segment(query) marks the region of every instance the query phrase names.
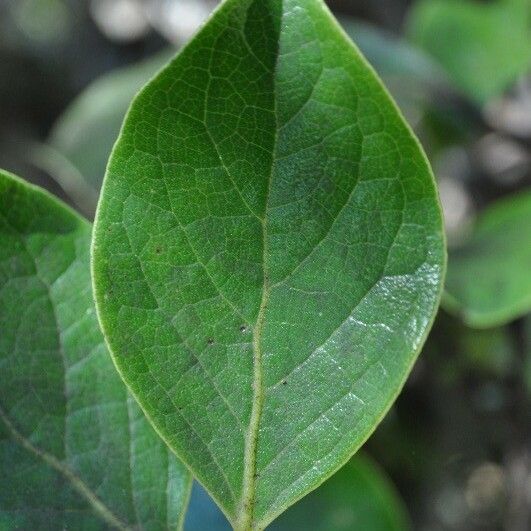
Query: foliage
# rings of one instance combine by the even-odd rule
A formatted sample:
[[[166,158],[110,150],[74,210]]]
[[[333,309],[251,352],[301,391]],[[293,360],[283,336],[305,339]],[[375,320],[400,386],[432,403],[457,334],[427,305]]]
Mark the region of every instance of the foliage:
[[[432,55],[452,77],[461,89],[474,100],[481,104],[502,93],[518,76],[527,72],[531,66],[531,3],[527,0],[493,0],[489,2],[480,2],[468,0],[423,0],[416,3],[410,15],[409,32],[412,40]]]
[[[0,385],[2,392],[0,407],[0,527],[4,529],[90,529],[140,527],[150,531],[180,527],[184,517],[191,481],[190,475],[154,432],[114,369],[101,335],[93,306],[89,270],[90,225],[76,214],[43,191],[25,184],[10,174],[0,172],[0,337]]]
[[[199,530],[302,529],[404,531],[411,526],[402,501],[371,453],[397,481],[416,528],[451,528],[457,531],[527,527],[524,493],[531,389],[530,191],[526,187],[526,92],[522,76],[531,67],[530,3],[526,0],[413,1],[406,27],[410,40],[373,25],[340,16],[343,34],[320,0],[225,0],[197,37],[161,71],[174,52],[169,50],[101,77],[73,100],[45,140],[25,144],[16,136],[27,127],[8,97],[20,91],[34,114],[57,94],[63,103],[49,114],[55,118],[72,98],[61,64],[74,76],[87,67],[73,44],[37,82],[9,83],[0,92],[4,130],[16,116],[13,134],[27,160],[57,181],[79,210],[92,220],[113,143],[93,245],[93,270],[100,324],[96,318],[89,269],[90,224],[42,190],[0,170],[0,473],[0,529],[171,529]],[[441,215],[431,171],[417,141],[371,67],[376,70],[425,147],[440,177],[451,244],[443,306],[407,386],[388,415],[432,324],[442,286],[445,257]],[[89,49],[102,70],[163,45],[156,38],[148,45]],[[25,2],[25,10],[0,8],[2,29],[13,46],[10,12],[19,31],[40,31],[39,17],[26,21],[34,2]],[[408,7],[376,2],[362,8],[395,30]],[[0,66],[5,79],[26,76],[26,65],[5,52],[0,41]],[[65,33],[48,49],[43,31],[42,48],[29,47],[37,58],[60,52]],[[385,416],[361,454],[352,456]],[[44,174],[29,171],[29,179],[39,183]],[[370,66],[345,36],[349,35],[370,62]],[[5,160],[5,140],[0,134],[0,154]],[[474,225],[468,224],[475,209],[481,211]],[[190,494],[193,473],[208,490],[196,483]]]
[[[458,313],[469,326],[484,328],[505,324],[531,311],[531,218],[531,189],[514,197],[500,201],[482,213],[478,219],[468,240],[460,247],[451,251],[446,286],[445,303],[447,308]]]
[[[218,502],[236,529],[262,528],[343,465],[371,433],[398,394],[426,336],[438,303],[445,261],[440,209],[432,176],[421,149],[372,70],[341,31],[322,2],[228,0],[177,58],[145,87],[131,107],[109,163],[96,220],[93,253],[95,295],[101,323],[118,369],[159,433]]]

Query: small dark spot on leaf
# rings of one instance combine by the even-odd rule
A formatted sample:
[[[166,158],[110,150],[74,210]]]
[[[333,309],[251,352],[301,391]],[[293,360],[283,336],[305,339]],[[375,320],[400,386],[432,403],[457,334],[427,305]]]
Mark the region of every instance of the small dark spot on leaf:
[[[245,332],[247,331],[247,326],[245,325],[241,325],[240,328],[240,332],[244,333]]]
[[[159,246],[158,245],[155,249],[156,254],[161,254],[162,250],[163,249]]]
[[[287,385],[287,380],[282,380],[282,385]]]
[[[214,343],[214,339],[210,338],[207,340],[207,344],[209,345],[213,345]]]

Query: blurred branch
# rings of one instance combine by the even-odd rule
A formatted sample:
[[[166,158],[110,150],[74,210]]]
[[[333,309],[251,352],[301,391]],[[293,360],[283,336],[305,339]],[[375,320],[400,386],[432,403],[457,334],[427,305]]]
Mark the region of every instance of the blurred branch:
[[[89,185],[81,174],[73,164],[57,150],[50,146],[45,144],[34,143],[29,150],[29,157],[31,161],[35,166],[43,171],[58,183],[68,196],[71,197],[80,210],[87,218],[92,219],[98,200],[98,193]]]

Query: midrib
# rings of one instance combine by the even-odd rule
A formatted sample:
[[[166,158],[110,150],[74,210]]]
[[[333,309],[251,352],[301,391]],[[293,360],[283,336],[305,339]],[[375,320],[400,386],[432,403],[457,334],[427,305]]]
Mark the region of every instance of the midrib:
[[[253,529],[255,496],[256,492],[256,465],[258,434],[264,399],[262,379],[262,350],[261,341],[263,329],[265,322],[265,315],[270,293],[269,281],[265,272],[261,303],[253,336],[253,401],[250,421],[245,443],[243,488],[242,486],[242,497],[240,505],[240,514],[234,529],[244,531]],[[267,248],[264,244],[264,254]]]
[[[275,120],[275,132],[272,145],[272,159],[265,200],[264,214],[261,220],[263,245],[262,259],[263,267],[263,277],[262,296],[255,326],[253,332],[253,402],[250,420],[245,442],[242,493],[238,516],[234,526],[235,531],[250,531],[257,529],[254,516],[257,474],[257,449],[260,421],[263,409],[264,397],[262,366],[262,337],[265,324],[265,316],[271,292],[270,276],[268,266],[269,251],[268,246],[268,231],[267,227],[269,199],[271,190],[271,185],[275,169],[279,126],[276,93],[276,75],[280,53],[280,43],[284,13],[282,8],[278,37],[279,41],[272,76],[273,98],[273,109]]]

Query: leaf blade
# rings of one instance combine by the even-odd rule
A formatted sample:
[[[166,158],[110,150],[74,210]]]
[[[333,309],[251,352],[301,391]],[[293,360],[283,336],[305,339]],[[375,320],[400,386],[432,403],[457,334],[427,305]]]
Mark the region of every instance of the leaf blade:
[[[134,101],[110,162],[97,217],[93,251],[93,272],[97,305],[105,335],[122,374],[163,437],[187,463],[237,528],[261,527],[343,465],[368,436],[397,395],[428,331],[438,302],[444,266],[444,246],[439,205],[430,170],[416,140],[370,68],[338,28],[321,1],[226,0],[201,32]],[[326,460],[325,448],[315,445],[320,457],[301,459],[300,448],[287,445],[298,434],[297,442],[311,447],[318,432],[304,427],[317,413],[362,410],[349,387],[356,377],[373,414],[348,428]],[[403,360],[377,398],[367,390],[377,376],[379,359],[360,361],[352,350],[358,342],[374,354],[385,345]],[[312,466],[322,458],[323,464],[297,484],[292,477],[308,461]],[[301,410],[280,412],[279,407],[293,399],[301,402]],[[310,389],[329,403],[313,404],[305,394]],[[345,369],[326,360],[346,357]],[[403,312],[402,304],[419,305],[418,311]],[[321,382],[314,377],[325,369],[332,373]],[[377,321],[374,306],[385,315],[384,322]],[[282,383],[290,373],[290,388]],[[300,324],[292,320],[302,312]]]
[[[27,184],[5,172],[0,172],[0,237],[1,241],[0,296],[0,325],[2,329],[0,352],[2,395],[0,413],[0,468],[4,477],[10,478],[0,486],[0,516],[7,529],[20,528],[50,529],[83,523],[89,527],[127,529],[135,525],[154,530],[180,526],[191,482],[189,475],[157,437],[116,373],[103,342],[93,307],[89,269],[90,224],[43,191]],[[168,506],[166,489],[170,484],[178,490],[174,507]],[[159,478],[149,475],[139,461],[139,455],[150,461]]]
[[[484,104],[504,91],[531,67],[531,55],[529,51],[531,39],[530,25],[531,9],[527,0],[498,0],[485,4],[468,1],[456,1],[424,0],[415,4],[410,12],[408,25],[411,38],[435,58],[466,94],[479,104]]]
[[[446,285],[443,300],[446,309],[458,315],[470,326],[476,328],[487,328],[505,324],[529,312],[531,308],[531,287],[528,273],[531,262],[529,235],[531,223],[531,191],[525,190],[515,196],[503,199],[488,208],[478,217],[469,239],[461,246],[451,251]]]

